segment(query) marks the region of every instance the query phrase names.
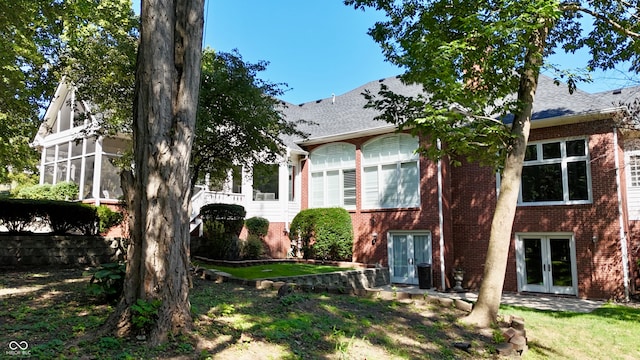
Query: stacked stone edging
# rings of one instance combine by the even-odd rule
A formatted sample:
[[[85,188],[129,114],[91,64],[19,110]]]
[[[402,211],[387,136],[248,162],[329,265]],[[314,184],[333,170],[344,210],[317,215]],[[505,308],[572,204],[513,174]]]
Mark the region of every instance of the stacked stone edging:
[[[351,293],[357,290],[361,290],[378,287],[389,284],[389,272],[388,268],[367,268],[347,271],[285,277],[271,277],[263,279],[250,280],[234,278],[228,274],[212,270],[203,270],[203,277],[214,280],[217,282],[229,281],[246,285],[254,286],[257,288],[263,288],[262,283],[267,284],[271,284],[279,282],[295,284],[295,286],[305,291],[314,292],[324,292]]]
[[[231,267],[246,267],[260,265],[267,265],[277,263],[304,263],[318,265],[324,265],[341,267],[346,268],[375,268],[377,265],[342,261],[328,261],[309,259],[290,258],[284,259],[271,259],[249,260],[217,260],[199,256],[193,256],[192,259],[202,261],[208,264]]]

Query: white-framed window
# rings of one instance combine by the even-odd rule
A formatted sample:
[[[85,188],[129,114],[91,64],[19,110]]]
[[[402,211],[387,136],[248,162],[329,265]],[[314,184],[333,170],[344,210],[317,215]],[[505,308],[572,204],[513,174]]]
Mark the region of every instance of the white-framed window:
[[[625,165],[627,188],[626,186],[627,205],[628,215],[630,220],[640,220],[640,150],[633,151],[625,152]]]
[[[529,144],[526,150],[522,173],[522,179],[519,198],[520,205],[546,205],[591,203],[592,199],[591,182],[588,147],[587,139],[583,138],[538,142]]]
[[[356,148],[355,145],[346,143],[335,143],[322,146],[312,151],[309,157],[311,166],[310,193],[310,207],[314,208],[321,207],[332,207],[336,206],[348,209],[355,209],[356,205],[356,180],[355,157]]]
[[[420,206],[420,199],[419,186],[420,182],[419,169],[419,156],[416,152],[419,144],[417,138],[407,134],[394,134],[380,137],[372,140],[362,146],[362,162],[363,166],[362,177],[362,186],[363,208],[367,209],[384,208],[403,208]]]
[[[259,163],[254,165],[253,170],[253,201],[276,201],[280,199],[279,192],[279,164],[271,164]]]
[[[629,171],[629,185],[632,187],[640,187],[640,152],[632,154],[629,154],[627,158],[627,164]]]

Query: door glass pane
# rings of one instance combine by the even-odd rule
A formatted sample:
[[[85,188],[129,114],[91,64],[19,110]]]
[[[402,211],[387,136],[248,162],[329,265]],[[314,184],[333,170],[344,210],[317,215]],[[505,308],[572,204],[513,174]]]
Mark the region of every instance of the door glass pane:
[[[526,284],[539,285],[543,285],[544,280],[543,276],[542,261],[541,239],[524,239],[524,252],[525,258],[526,280]]]
[[[571,268],[571,261],[569,239],[555,239],[551,238],[549,241],[550,245],[550,253],[552,270],[553,286],[566,286],[568,287],[573,286]]]
[[[414,248],[414,252],[415,264],[426,263],[431,263],[429,248],[429,235],[413,235]]]
[[[408,277],[408,268],[407,261],[408,257],[407,248],[407,235],[394,235],[393,238],[393,277]]]

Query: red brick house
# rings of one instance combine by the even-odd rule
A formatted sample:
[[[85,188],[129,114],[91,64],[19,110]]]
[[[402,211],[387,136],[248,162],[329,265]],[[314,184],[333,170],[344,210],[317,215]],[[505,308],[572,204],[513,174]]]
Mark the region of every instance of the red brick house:
[[[373,120],[375,111],[363,108],[365,101],[361,94],[366,89],[376,92],[381,82],[396,92],[415,94],[419,88],[404,85],[395,77],[369,83],[343,95],[298,105],[290,105],[284,113],[293,120],[304,119],[319,124],[309,128],[310,139],[294,143],[309,154],[301,161],[301,208],[339,206],[346,208],[352,215],[355,237],[353,261],[367,263],[379,263],[390,268],[392,282],[417,283],[416,263],[431,264],[435,288],[444,289],[452,287],[452,270],[459,267],[465,271],[464,288],[478,289],[481,281],[492,216],[496,202],[499,177],[489,168],[467,163],[455,168],[446,161],[434,162],[413,154],[421,140],[404,133],[397,133],[392,125]],[[637,286],[640,239],[640,141],[634,139],[635,133],[616,129],[613,119],[623,109],[615,104],[636,93],[634,88],[614,93],[591,94],[580,91],[569,94],[565,86],[556,86],[551,79],[541,76],[534,112],[531,135],[523,172],[523,181],[513,232],[504,290],[509,291],[561,294],[589,298],[623,298],[634,292]]]
[[[453,287],[453,270],[459,268],[465,271],[463,286],[470,289],[479,289],[497,194],[499,177],[489,168],[463,162],[463,166],[453,167],[446,159],[436,163],[414,153],[425,142],[406,133],[398,133],[395,126],[374,119],[377,114],[374,109],[365,109],[364,91],[378,92],[381,82],[393,91],[407,95],[418,94],[420,87],[403,85],[396,77],[371,82],[344,94],[299,105],[288,104],[283,113],[291,121],[303,119],[315,123],[302,129],[310,134],[307,139],[283,138],[288,149],[277,164],[261,164],[260,176],[253,176],[254,168],[230,172],[227,181],[216,188],[201,184],[193,197],[192,228],[198,229],[198,210],[204,203],[225,202],[241,204],[247,211],[247,217],[262,216],[271,222],[267,239],[271,257],[285,257],[290,246],[287,233],[291,220],[303,208],[341,206],[351,213],[355,235],[353,261],[389,266],[392,282],[414,284],[418,282],[416,265],[423,263],[431,266],[434,287],[441,290]],[[598,94],[579,91],[569,94],[566,86],[556,86],[551,79],[541,76],[535,104],[530,141],[523,170],[523,179],[514,226],[504,287],[504,291],[560,294],[587,298],[624,298],[635,293],[640,285],[637,262],[640,256],[640,132],[617,129],[613,119],[625,110],[619,104],[635,99],[640,87]],[[101,137],[92,132],[97,124],[93,116],[80,116],[78,112],[90,112],[89,105],[76,99],[73,88],[61,83],[33,143],[42,151],[41,182],[76,181],[81,189],[79,200],[101,204],[115,204],[122,193],[118,185],[117,170],[109,161],[121,153],[129,138]]]

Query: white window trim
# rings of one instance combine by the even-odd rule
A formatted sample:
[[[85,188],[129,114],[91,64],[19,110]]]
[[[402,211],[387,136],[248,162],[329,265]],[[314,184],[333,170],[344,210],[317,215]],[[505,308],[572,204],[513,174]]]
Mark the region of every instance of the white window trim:
[[[560,163],[562,173],[563,201],[554,201],[524,202],[522,199],[522,181],[521,181],[518,199],[518,206],[537,206],[560,205],[566,205],[589,204],[593,203],[592,179],[590,165],[589,137],[571,137],[556,139],[552,139],[530,142],[526,146],[535,145],[539,145],[558,142],[561,144],[561,158],[548,159],[544,160],[542,158],[541,146],[537,146],[538,160],[532,161],[524,161],[523,168],[528,164],[534,165],[555,164]],[[567,162],[585,161],[586,165],[587,188],[588,198],[585,200],[569,200],[568,179],[568,175]],[[585,156],[576,156],[566,157],[566,141],[585,140]]]
[[[635,199],[637,199],[637,192],[640,191],[640,186],[632,186],[631,176],[630,161],[631,156],[640,156],[640,150],[633,150],[631,151],[626,151],[624,155],[625,163],[626,190],[627,205],[627,209],[629,220],[640,220],[640,210],[638,210],[640,207],[636,205]]]

